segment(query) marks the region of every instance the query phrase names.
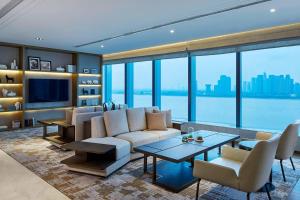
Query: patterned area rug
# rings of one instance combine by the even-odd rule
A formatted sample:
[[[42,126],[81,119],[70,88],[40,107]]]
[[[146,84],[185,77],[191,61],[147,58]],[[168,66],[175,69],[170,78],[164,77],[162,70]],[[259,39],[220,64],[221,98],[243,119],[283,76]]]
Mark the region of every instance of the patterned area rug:
[[[118,171],[106,179],[95,176],[72,172],[68,171],[64,165],[59,162],[75,153],[68,151],[63,151],[53,146],[47,141],[42,139],[42,129],[38,128],[34,129],[28,129],[11,132],[4,132],[0,133],[0,148],[16,160],[54,187],[63,193],[71,199],[79,200],[84,199],[92,200],[93,199],[120,199],[124,200],[128,199],[149,199],[174,200],[195,199],[196,183],[179,193],[172,193],[152,184],[150,174],[143,174],[143,160],[138,160],[134,162],[130,162]],[[300,176],[300,159],[294,158],[295,167],[299,170],[293,171],[289,162],[285,162],[287,182],[283,182],[278,162],[274,163],[273,183],[277,189],[271,192],[272,199],[286,199],[289,193],[297,182]],[[221,186],[207,181],[201,181],[200,188],[200,199],[246,199],[246,194],[242,192],[226,187]],[[267,199],[266,193],[253,193],[250,199]]]

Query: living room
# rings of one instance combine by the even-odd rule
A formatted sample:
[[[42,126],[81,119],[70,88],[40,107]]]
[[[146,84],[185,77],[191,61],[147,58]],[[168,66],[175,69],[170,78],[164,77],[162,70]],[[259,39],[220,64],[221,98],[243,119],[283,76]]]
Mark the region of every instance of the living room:
[[[300,81],[298,72],[300,45],[300,2],[296,0],[281,0],[177,1],[166,0],[158,2],[134,0],[115,1],[91,0],[0,0],[0,197],[5,200],[18,199],[220,199],[300,199],[300,162],[299,117]]]

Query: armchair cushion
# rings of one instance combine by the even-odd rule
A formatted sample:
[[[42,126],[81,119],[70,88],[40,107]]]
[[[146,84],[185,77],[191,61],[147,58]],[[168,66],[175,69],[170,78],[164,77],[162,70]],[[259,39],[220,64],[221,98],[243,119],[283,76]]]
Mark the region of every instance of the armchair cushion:
[[[147,129],[146,117],[145,113],[145,109],[143,108],[134,108],[132,109],[128,109],[126,110],[128,122],[129,129],[131,132],[134,131],[141,131]]]
[[[239,149],[234,148],[227,145],[225,145],[222,149],[222,158],[228,159],[238,162],[242,162],[247,158],[250,153],[250,152],[245,150]]]
[[[257,132],[256,135],[256,140],[268,140],[272,137],[272,133],[264,132]]]
[[[223,163],[224,165],[220,165],[222,161],[214,161],[217,163],[213,163],[199,160],[195,160],[194,164],[193,175],[196,177],[203,179],[223,185],[235,188],[239,188],[238,183],[238,177],[234,168],[230,168],[234,165],[236,169],[237,168],[238,162],[231,161],[235,164],[230,165],[230,167],[225,166],[225,162]],[[229,159],[228,162],[230,162]]]

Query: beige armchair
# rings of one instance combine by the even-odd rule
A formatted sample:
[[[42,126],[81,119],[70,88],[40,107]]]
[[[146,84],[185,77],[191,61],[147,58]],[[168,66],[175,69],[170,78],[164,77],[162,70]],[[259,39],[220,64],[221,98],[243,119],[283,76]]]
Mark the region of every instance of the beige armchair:
[[[298,133],[298,128],[299,124],[290,124],[284,131],[281,136],[280,139],[277,150],[275,158],[281,161],[280,162],[284,182],[286,182],[286,179],[283,166],[283,160],[290,159],[291,165],[292,163],[293,170],[295,170],[295,167],[293,163],[292,157],[294,153],[296,145],[297,145]]]
[[[250,199],[250,193],[255,192],[265,185],[267,183],[274,159],[279,140],[279,136],[276,136],[271,139],[267,141],[261,141],[256,144],[252,151],[247,151],[226,146],[222,149],[222,153],[221,157],[216,159],[209,162],[199,160],[195,160],[194,165],[193,175],[198,178],[196,197],[197,200],[198,198],[200,180],[202,179],[217,183],[222,185],[231,187],[237,189],[241,191],[247,192],[247,199]],[[267,187],[265,187],[269,199],[271,198]]]
[[[295,167],[293,163],[292,157],[294,153],[296,145],[297,145],[298,133],[298,128],[299,124],[294,123],[296,124],[289,124],[288,126],[281,135],[277,150],[275,157],[276,159],[280,160],[281,169],[284,181],[285,183],[286,181],[285,173],[284,171],[283,164],[283,160],[291,159],[290,160],[291,164],[293,168],[295,171]],[[271,139],[272,135],[271,133],[263,132],[257,132],[256,136],[256,140],[266,140]]]

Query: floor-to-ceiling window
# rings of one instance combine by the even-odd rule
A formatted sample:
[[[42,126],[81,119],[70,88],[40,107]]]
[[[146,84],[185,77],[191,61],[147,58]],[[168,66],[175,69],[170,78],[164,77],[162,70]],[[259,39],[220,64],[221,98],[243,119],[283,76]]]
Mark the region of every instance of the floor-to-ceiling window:
[[[294,46],[292,47],[286,47],[252,51],[244,52],[242,54],[242,127],[247,128],[277,130],[282,130],[289,124],[300,118],[300,64],[299,60],[300,56],[300,46]]]
[[[236,53],[230,53],[228,54],[213,55],[203,56],[196,56],[196,80],[197,84],[196,95],[196,120],[203,122],[226,124],[231,126],[235,126],[236,118],[236,73]]]
[[[143,107],[152,106],[152,62],[150,61],[146,61],[142,62],[135,62],[133,65],[133,89],[134,87],[133,96],[133,106],[136,107]]]
[[[125,64],[115,64],[111,65],[111,86],[112,90],[111,99],[114,103],[120,104],[124,104],[125,102]]]
[[[183,58],[167,59],[161,60],[161,110],[169,109],[173,110],[172,111],[172,118],[180,120],[188,120],[188,58]]]

